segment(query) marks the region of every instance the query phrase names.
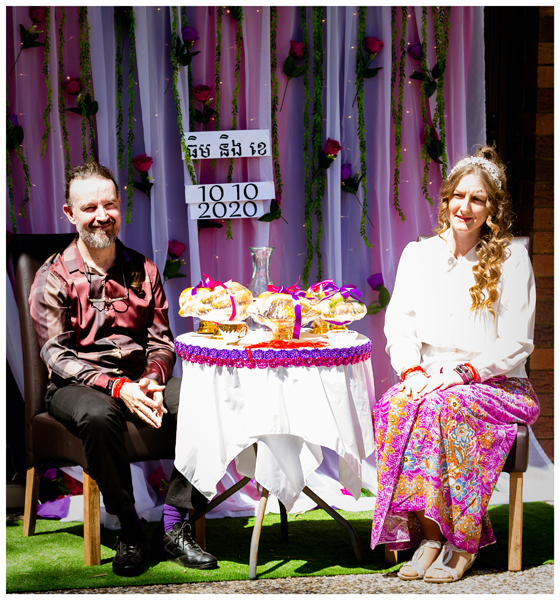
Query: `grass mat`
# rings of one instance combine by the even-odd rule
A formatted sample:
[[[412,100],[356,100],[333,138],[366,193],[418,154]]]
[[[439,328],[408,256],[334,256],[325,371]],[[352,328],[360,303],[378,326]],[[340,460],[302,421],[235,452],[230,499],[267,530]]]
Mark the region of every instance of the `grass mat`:
[[[148,557],[143,575],[131,578],[118,577],[112,573],[113,546],[117,532],[101,528],[101,566],[85,567],[83,563],[83,524],[38,519],[34,537],[23,538],[23,521],[6,522],[6,592],[13,593],[51,590],[95,588],[131,585],[173,584],[206,581],[226,581],[248,579],[250,543],[254,518],[207,519],[206,526],[207,549],[218,558],[219,569],[205,571],[186,569],[172,563],[155,561]],[[379,572],[395,570],[399,565],[388,569],[384,562],[384,545],[369,549],[371,529],[371,512],[354,513],[341,511],[342,515],[351,522],[360,540],[364,562],[358,566],[347,531],[320,509],[300,515],[288,515],[289,541],[281,542],[279,515],[271,514],[265,516],[259,546],[257,574],[259,578],[277,578],[301,576],[325,576]],[[523,567],[553,561],[554,507],[542,502],[524,503],[523,554]],[[477,568],[507,568],[508,506],[491,506],[489,513],[498,543],[482,549],[476,563]],[[147,523],[145,527],[149,546],[156,523]],[[399,552],[399,562],[410,560],[413,550]]]

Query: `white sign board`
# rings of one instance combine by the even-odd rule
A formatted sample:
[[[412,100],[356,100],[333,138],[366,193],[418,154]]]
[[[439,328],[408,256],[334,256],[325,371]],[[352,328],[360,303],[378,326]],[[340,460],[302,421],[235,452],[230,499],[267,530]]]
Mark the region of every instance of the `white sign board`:
[[[245,157],[263,157],[271,155],[270,130],[242,130],[199,132],[192,132],[185,135],[186,144],[192,160],[205,159],[232,158]]]
[[[204,202],[197,204],[189,204],[189,213],[192,220],[235,218],[257,218],[263,216],[264,212],[264,201],[248,201],[244,202],[238,201],[232,201],[230,202]]]
[[[275,194],[274,183],[272,180],[267,182],[230,183],[199,185],[189,185],[185,186],[185,198],[187,204],[195,204],[207,202],[223,202],[265,200],[274,198]]]

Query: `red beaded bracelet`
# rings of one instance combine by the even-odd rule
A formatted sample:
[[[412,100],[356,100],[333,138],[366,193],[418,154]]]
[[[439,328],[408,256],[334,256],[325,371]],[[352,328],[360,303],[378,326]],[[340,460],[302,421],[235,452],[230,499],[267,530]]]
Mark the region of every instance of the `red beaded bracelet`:
[[[417,365],[412,367],[405,370],[401,373],[400,382],[404,381],[415,372],[420,372],[427,376],[427,374],[423,368],[419,365]]]
[[[126,378],[119,378],[117,379],[116,379],[111,391],[111,396],[116,399],[120,399],[120,396],[121,390],[125,383],[127,383],[131,381],[130,379]]]
[[[479,373],[473,365],[469,363],[464,363],[464,365],[471,373],[473,378],[473,382],[477,382],[481,380]]]

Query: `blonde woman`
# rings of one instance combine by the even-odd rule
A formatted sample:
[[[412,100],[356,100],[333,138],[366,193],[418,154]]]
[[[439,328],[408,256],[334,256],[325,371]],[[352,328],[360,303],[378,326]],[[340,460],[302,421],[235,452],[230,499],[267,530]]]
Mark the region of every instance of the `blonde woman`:
[[[524,369],[527,358],[533,350],[535,286],[529,255],[523,246],[511,243],[511,204],[506,188],[505,170],[494,149],[486,147],[457,163],[441,186],[438,234],[426,241],[409,243],[401,255],[393,296],[386,313],[385,332],[392,364],[401,381],[385,393],[374,409],[379,490],[373,521],[371,546],[386,542],[393,551],[418,547],[411,561],[402,566],[397,576],[404,580],[421,579],[436,583],[458,580],[471,567],[480,548],[496,542],[487,512],[489,499],[517,432],[517,424],[534,424],[539,414],[538,401]]]

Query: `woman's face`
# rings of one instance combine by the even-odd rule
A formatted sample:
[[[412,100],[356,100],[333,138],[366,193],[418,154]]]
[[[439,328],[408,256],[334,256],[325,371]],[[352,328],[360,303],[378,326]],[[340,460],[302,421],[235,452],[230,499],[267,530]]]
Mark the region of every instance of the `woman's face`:
[[[487,204],[488,196],[484,185],[481,179],[475,175],[469,174],[460,179],[453,193],[448,200],[447,217],[454,232],[462,234],[466,233],[475,234],[480,237],[481,229],[485,222],[490,211]]]

